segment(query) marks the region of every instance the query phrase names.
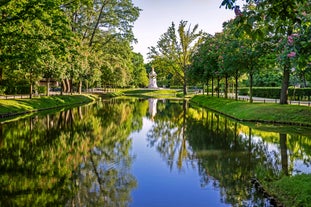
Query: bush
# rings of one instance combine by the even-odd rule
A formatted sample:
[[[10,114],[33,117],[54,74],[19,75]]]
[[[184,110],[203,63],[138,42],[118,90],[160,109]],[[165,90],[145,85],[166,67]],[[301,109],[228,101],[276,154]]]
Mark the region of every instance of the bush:
[[[0,86],[0,95],[5,95],[6,87],[2,86]]]
[[[37,90],[38,88],[38,93],[40,94],[44,94],[46,91],[46,86],[38,86]]]
[[[242,87],[244,88],[239,88],[238,90],[238,94],[241,95],[249,95],[249,88],[246,88]]]

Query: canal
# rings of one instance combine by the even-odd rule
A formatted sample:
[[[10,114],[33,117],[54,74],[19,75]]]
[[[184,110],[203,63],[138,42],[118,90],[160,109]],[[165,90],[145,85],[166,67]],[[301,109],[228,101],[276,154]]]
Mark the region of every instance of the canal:
[[[188,207],[273,206],[268,199],[256,190],[251,182],[252,178],[274,179],[282,174],[293,175],[303,173],[311,173],[311,129],[297,127],[271,126],[260,124],[242,124],[210,111],[192,105],[186,101],[129,98],[103,100],[96,103],[54,112],[50,111],[9,121],[0,120],[0,206],[56,206],[153,207]]]

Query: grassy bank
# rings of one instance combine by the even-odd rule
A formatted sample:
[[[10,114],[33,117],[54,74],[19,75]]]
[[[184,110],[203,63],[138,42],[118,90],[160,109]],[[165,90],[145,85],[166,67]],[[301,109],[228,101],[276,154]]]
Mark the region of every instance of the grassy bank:
[[[247,102],[231,100],[227,99],[200,95],[192,97],[191,102],[195,103],[203,107],[211,109],[241,121],[252,121],[278,123],[284,123],[302,125],[311,126],[311,108],[306,106],[272,104],[256,103],[251,104]],[[272,181],[265,181],[265,178],[261,178],[260,182],[270,195],[274,197],[285,206],[298,207],[311,207],[311,174],[304,174],[290,177],[284,176],[278,180]]]
[[[93,96],[83,95],[68,95],[64,96],[51,96],[37,97],[30,99],[16,99],[4,100],[0,100],[0,118],[17,115],[48,109],[53,109],[53,108],[69,106],[74,104],[78,104],[87,103],[92,101],[95,99]]]
[[[311,126],[311,108],[306,106],[289,105],[285,105],[266,103],[250,103],[242,101],[236,101],[231,99],[227,99],[208,96],[198,95],[191,98],[191,102],[195,103],[199,105],[216,111],[227,115],[240,121],[253,122],[260,122],[275,123],[296,125]]]
[[[310,207],[311,205],[311,175],[307,175],[303,174],[302,175],[298,175],[291,177],[284,177],[277,181],[272,182],[264,183],[265,188],[270,189],[267,191],[273,195],[275,195],[278,199],[278,201],[287,207]]]

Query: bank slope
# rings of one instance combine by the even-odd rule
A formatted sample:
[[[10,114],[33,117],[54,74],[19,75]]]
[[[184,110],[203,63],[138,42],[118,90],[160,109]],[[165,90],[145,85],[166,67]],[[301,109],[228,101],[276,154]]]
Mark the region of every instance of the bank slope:
[[[51,96],[37,97],[30,99],[16,99],[4,100],[0,100],[0,118],[2,118],[19,115],[38,111],[56,108],[61,107],[71,106],[71,105],[87,103],[91,102],[95,100],[95,97],[88,95],[66,95],[62,96]]]
[[[268,103],[250,103],[243,101],[237,101],[230,99],[219,98],[210,96],[202,95],[196,95],[190,99],[191,102],[203,107],[213,110],[217,112],[228,116],[239,121],[252,122],[260,122],[269,123],[284,124],[306,126],[311,126],[311,108],[306,106],[289,105],[285,105]]]

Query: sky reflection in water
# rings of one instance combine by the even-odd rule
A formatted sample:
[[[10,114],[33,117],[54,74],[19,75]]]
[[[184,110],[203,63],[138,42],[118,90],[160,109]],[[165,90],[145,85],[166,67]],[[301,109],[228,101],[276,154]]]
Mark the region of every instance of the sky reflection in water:
[[[153,123],[151,119],[143,118],[143,128],[140,132],[132,133],[133,145],[133,152],[136,156],[132,167],[134,175],[138,181],[138,187],[132,192],[133,200],[131,206],[136,207],[141,207],[145,206],[152,207],[170,207],[174,206],[183,207],[197,206],[198,207],[202,206],[206,207],[211,206],[211,207],[220,206],[232,206],[227,204],[220,204],[220,194],[219,189],[215,188],[212,183],[203,187],[200,186],[200,177],[198,174],[198,167],[195,162],[194,165],[188,161],[189,163],[180,170],[174,165],[173,169],[170,170],[165,160],[161,158],[160,154],[156,152],[155,148],[150,147],[146,139],[148,131],[150,130]],[[177,162],[175,159],[171,162]]]

